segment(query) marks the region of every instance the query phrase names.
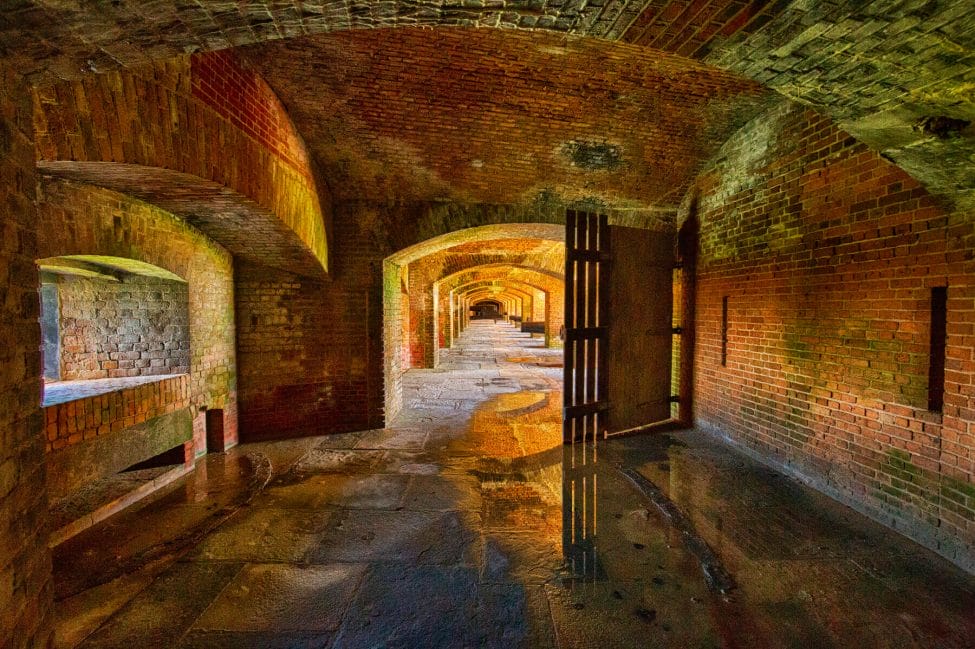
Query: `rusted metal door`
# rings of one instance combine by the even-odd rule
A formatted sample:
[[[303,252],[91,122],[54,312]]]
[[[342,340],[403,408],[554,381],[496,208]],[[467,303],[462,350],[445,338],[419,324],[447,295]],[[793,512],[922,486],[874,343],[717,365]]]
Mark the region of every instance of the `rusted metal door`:
[[[569,444],[579,441],[595,441],[605,430],[605,414],[608,407],[607,395],[608,377],[607,321],[610,232],[606,215],[568,210],[566,218],[564,382],[563,391],[563,442]]]

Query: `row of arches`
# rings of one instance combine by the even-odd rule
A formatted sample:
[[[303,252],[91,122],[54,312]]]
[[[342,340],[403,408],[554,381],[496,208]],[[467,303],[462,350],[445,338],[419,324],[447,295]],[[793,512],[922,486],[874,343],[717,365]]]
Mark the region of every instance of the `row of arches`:
[[[409,368],[438,366],[439,349],[449,348],[470,322],[473,307],[480,303],[495,303],[500,316],[516,323],[533,323],[543,327],[545,345],[558,346],[562,319],[565,257],[564,226],[558,223],[503,223],[486,225],[445,233],[409,247],[387,258],[384,263],[384,303],[385,413],[387,418],[395,417],[402,407],[401,376]]]

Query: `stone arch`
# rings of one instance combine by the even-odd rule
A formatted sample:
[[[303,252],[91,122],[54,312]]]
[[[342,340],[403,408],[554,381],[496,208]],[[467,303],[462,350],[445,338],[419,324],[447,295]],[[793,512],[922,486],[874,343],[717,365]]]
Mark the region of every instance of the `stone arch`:
[[[182,216],[236,254],[253,257],[261,263],[312,277],[323,275],[328,265],[325,217],[331,206],[326,187],[318,182],[304,142],[278,97],[259,74],[230,51],[177,57],[172,61],[33,88],[37,156],[41,173],[85,182],[129,194]],[[237,230],[244,224],[252,242],[258,236],[270,245],[266,250],[249,242]]]
[[[37,259],[80,256],[116,257],[158,267],[185,280],[188,288],[189,318],[190,369],[185,388],[185,404],[193,408],[194,447],[199,454],[205,450],[205,410],[210,408],[223,410],[225,442],[227,446],[235,445],[237,437],[237,413],[233,259],[228,252],[172,214],[162,209],[114,191],[61,179],[46,179],[39,183],[37,217]]]
[[[410,264],[428,256],[465,244],[516,239],[529,239],[556,242],[564,241],[564,227],[556,223],[541,223],[520,222],[516,223],[496,223],[446,232],[412,245],[404,247],[386,258],[383,263],[383,344],[385,399],[385,414],[388,420],[400,411],[402,401],[400,379],[402,374],[411,364],[412,351],[407,345],[408,340],[404,333],[404,324],[409,317],[409,297],[405,287],[409,284],[408,269]]]
[[[520,265],[492,264],[459,271],[436,282],[438,299],[436,301],[438,331],[445,333],[435,338],[445,338],[445,346],[449,346],[456,326],[451,315],[451,296],[458,288],[473,283],[479,279],[499,281],[520,282],[545,293],[543,318],[546,323],[546,346],[554,346],[558,344],[557,334],[562,323],[564,280],[562,274]]]
[[[423,241],[403,248],[388,257],[385,263],[403,266],[424,257],[464,243],[491,241],[505,239],[536,239],[563,242],[565,235],[564,225],[559,223],[537,222],[494,223],[472,227],[448,230]],[[560,220],[564,224],[564,213]]]
[[[520,301],[515,311],[508,314],[512,316],[522,316],[526,308],[530,313],[535,307],[534,301],[537,297],[536,292],[541,293],[544,301],[546,291],[522,282],[510,281],[482,280],[457,288],[456,293],[459,297],[472,299],[471,295],[476,292],[485,290],[500,295],[513,295]]]

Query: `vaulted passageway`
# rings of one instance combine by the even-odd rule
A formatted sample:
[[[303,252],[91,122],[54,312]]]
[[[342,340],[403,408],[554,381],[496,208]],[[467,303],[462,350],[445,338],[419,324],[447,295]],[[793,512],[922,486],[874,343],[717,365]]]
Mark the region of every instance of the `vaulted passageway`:
[[[975,631],[975,592],[966,576],[945,561],[790,479],[692,430],[562,446],[560,416],[561,354],[505,322],[472,321],[433,369],[411,369],[403,376],[404,412],[385,429],[243,446],[211,459],[192,476],[114,523],[91,528],[56,552],[60,618],[58,645],[64,647],[356,647],[832,646],[965,647]],[[136,519],[153,522],[136,534]]]
[[[16,2],[0,18],[0,649],[49,647],[54,617],[78,610],[63,587],[63,567],[91,559],[82,548],[130,548],[103,556],[120,581],[86,590],[97,610],[83,626],[88,631],[151,581],[149,640],[98,643],[262,646],[369,643],[359,606],[383,601],[380,578],[424,592],[469,595],[473,617],[507,643],[544,646],[555,631],[528,632],[536,610],[519,599],[543,604],[565,644],[965,645],[972,582],[961,586],[924,555],[807,507],[813,496],[774,484],[795,478],[975,574],[975,12],[971,0],[622,0],[615,2]],[[492,469],[470,464],[512,423],[537,422],[533,366],[472,349],[442,355],[485,376],[427,372],[467,325],[468,306],[493,299],[557,347],[563,325],[573,368],[620,351],[597,381],[577,372],[566,415],[583,433],[648,433],[630,442],[569,448],[566,565],[605,602],[561,590],[565,576],[531,581],[486,569],[480,560],[416,559],[400,580],[369,552],[377,537],[399,548],[429,535],[489,547],[486,496],[438,517],[402,498],[396,509],[358,506],[313,480],[400,482],[407,493],[420,465],[492,484],[510,482],[505,462]],[[161,267],[186,281],[188,358],[171,358],[176,374],[152,385],[44,407],[37,260],[80,256],[123,258]],[[610,262],[609,323],[562,316],[562,285],[592,286],[560,262],[570,211],[606,215],[612,251],[582,251],[583,264]],[[108,493],[142,475],[143,484],[180,481],[172,511],[141,519],[149,500],[101,525],[101,541],[66,539],[109,510],[76,511],[63,496],[97,474]],[[301,583],[330,609],[244,628],[238,619],[212,618],[218,592],[254,586],[263,576],[269,609],[298,601]],[[681,560],[689,580],[671,582],[670,546],[633,538],[648,499],[662,501],[678,540],[690,529],[705,543]],[[402,638],[490,644],[454,607],[439,627],[403,608],[380,606]],[[132,568],[148,561],[158,571],[236,518],[252,526],[225,561],[194,556],[155,581]],[[334,542],[361,509],[409,521],[386,536],[367,530],[308,560],[307,548]],[[701,561],[740,585],[730,608],[695,593],[708,618],[681,597],[701,587]],[[107,351],[127,380],[177,340],[119,341],[165,349]],[[272,488],[294,487],[325,508],[259,504]],[[709,436],[662,435],[661,418],[675,417]],[[291,471],[299,459],[339,449],[334,465]],[[766,465],[766,474],[716,444],[727,442]],[[414,454],[404,478],[383,453]],[[627,564],[629,553],[660,547],[653,563]],[[49,319],[42,337],[50,350],[62,343]],[[441,545],[423,544],[435,557],[459,555]],[[193,591],[186,606],[162,591]],[[549,537],[549,519],[524,536]],[[205,586],[179,569],[213,577]]]

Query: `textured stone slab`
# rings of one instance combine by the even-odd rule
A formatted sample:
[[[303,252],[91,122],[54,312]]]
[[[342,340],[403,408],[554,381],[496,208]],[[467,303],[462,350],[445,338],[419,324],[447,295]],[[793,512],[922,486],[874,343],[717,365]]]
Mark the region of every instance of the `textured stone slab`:
[[[330,529],[319,547],[310,554],[310,561],[321,563],[340,561],[352,562],[401,561],[414,563],[448,565],[472,563],[476,554],[474,546],[478,539],[473,527],[477,520],[468,516],[464,518],[457,512],[382,511],[350,510],[344,513]]]
[[[193,556],[206,559],[249,561],[285,561],[300,562],[317,546],[327,529],[328,523],[334,515],[334,511],[307,511],[249,507],[238,513],[218,529],[207,536],[194,552]]]
[[[195,625],[193,629],[206,630],[275,632],[306,631],[333,631],[337,629],[343,612],[352,598],[365,570],[364,566],[346,564],[338,565],[296,566],[265,564],[246,565],[221,594],[217,597]]]
[[[122,647],[164,647],[174,645],[207,606],[241,569],[241,564],[224,562],[195,562],[175,564],[148,588],[136,597],[119,613],[82,645],[86,649],[106,649]]]
[[[478,480],[472,477],[459,474],[448,474],[440,476],[418,475],[413,477],[403,499],[403,507],[410,510],[429,511],[440,511],[459,510],[477,512],[481,510],[481,500]]]
[[[118,432],[99,436],[82,444],[76,444],[48,454],[48,490],[51,498],[55,500],[63,497],[93,479],[113,474],[192,439],[192,414],[187,407]]]

